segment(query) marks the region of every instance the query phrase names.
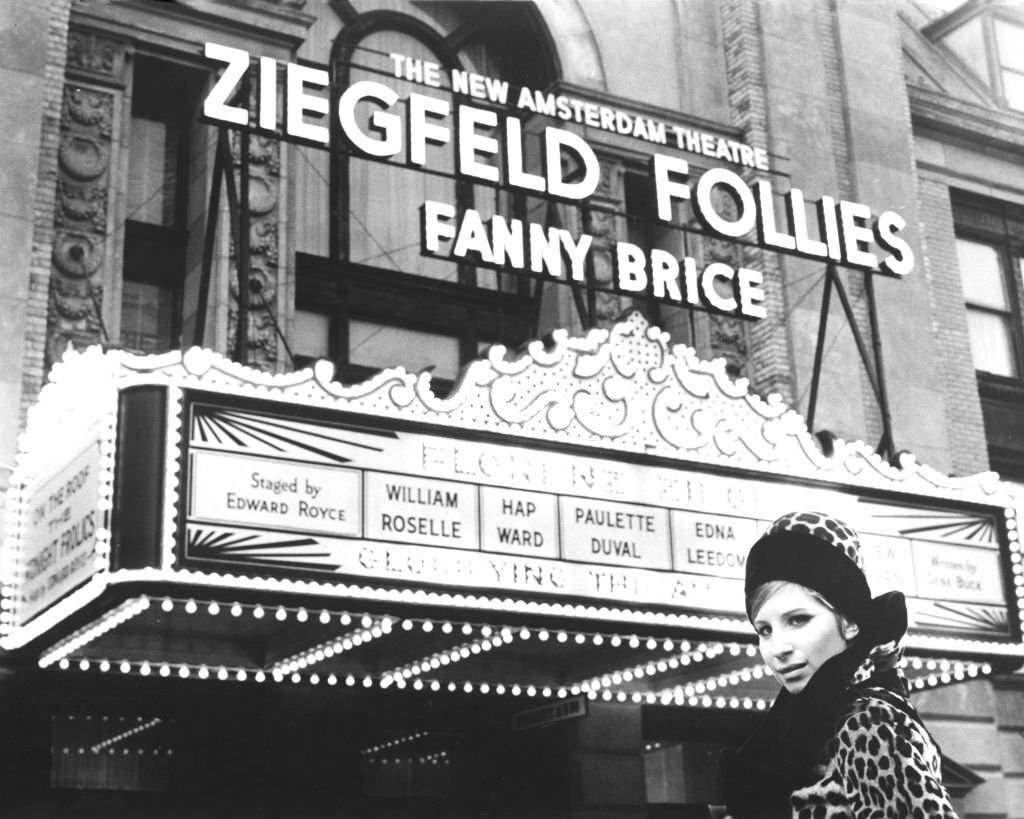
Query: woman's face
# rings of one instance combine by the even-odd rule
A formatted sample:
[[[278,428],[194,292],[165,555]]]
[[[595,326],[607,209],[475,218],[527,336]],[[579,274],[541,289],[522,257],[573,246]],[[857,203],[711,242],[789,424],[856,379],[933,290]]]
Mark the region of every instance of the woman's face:
[[[845,650],[849,641],[857,634],[857,627],[852,624],[840,625],[840,617],[801,585],[786,583],[768,598],[754,615],[754,626],[759,638],[759,650],[764,661],[780,684],[792,694],[800,693],[823,663]]]

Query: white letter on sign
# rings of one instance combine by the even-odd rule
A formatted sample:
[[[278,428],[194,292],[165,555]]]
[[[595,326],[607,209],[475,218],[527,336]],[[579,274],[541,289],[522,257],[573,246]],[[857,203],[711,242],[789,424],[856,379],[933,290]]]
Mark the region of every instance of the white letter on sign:
[[[652,160],[652,173],[654,181],[657,207],[657,215],[659,220],[667,222],[672,221],[672,199],[688,200],[690,196],[690,191],[688,186],[672,179],[669,175],[678,175],[684,177],[688,175],[688,163],[684,160],[667,155],[655,154]]]
[[[574,200],[583,200],[592,195],[596,189],[600,179],[600,170],[597,158],[590,146],[574,133],[560,129],[548,127],[545,131],[546,157],[546,166],[548,193],[554,196]],[[585,171],[582,179],[577,182],[566,182],[562,177],[561,149],[568,149],[579,157]]]
[[[450,104],[444,100],[416,93],[410,93],[408,100],[409,142],[409,159],[410,163],[421,167],[426,164],[426,146],[428,142],[437,145],[445,144],[451,139],[448,127],[430,122],[430,120],[441,120],[450,115]]]
[[[291,136],[324,144],[329,144],[329,132],[327,127],[304,122],[303,116],[307,111],[319,117],[326,115],[329,109],[329,102],[327,98],[308,95],[304,92],[306,84],[327,88],[329,84],[329,73],[324,70],[290,62],[286,67],[286,120],[285,133]]]
[[[401,120],[399,116],[381,111],[374,112],[370,118],[371,126],[383,133],[383,139],[372,139],[362,131],[355,117],[356,106],[361,102],[368,100],[378,103],[385,107],[389,107],[395,104],[399,98],[397,93],[385,85],[370,81],[359,81],[350,86],[339,98],[337,112],[339,121],[346,137],[355,148],[371,156],[386,157],[395,156],[402,148]]]
[[[631,292],[641,292],[647,287],[647,276],[645,270],[645,255],[642,249],[633,244],[625,242],[618,242],[616,246],[616,267],[617,284],[620,290]]]
[[[228,105],[227,101],[249,68],[250,56],[247,51],[209,42],[205,42],[204,53],[207,58],[227,63],[224,72],[204,100],[203,113],[207,118],[239,125],[246,125],[248,121],[248,109]]]
[[[438,254],[441,240],[452,240],[455,235],[455,230],[451,223],[456,214],[454,206],[430,200],[426,200],[420,209],[421,219],[421,234],[424,250],[432,254]]]

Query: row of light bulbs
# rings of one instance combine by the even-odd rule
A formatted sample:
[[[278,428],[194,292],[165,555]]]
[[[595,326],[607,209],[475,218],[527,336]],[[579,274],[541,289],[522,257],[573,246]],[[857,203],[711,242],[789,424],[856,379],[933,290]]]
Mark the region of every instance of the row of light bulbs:
[[[653,676],[712,659],[728,651],[733,656],[739,656],[743,649],[748,648],[756,652],[753,646],[745,647],[735,643],[726,644],[720,643],[707,644],[702,642],[695,648],[690,648],[690,644],[686,643],[688,649],[677,655],[649,661],[587,679],[569,686],[569,692],[574,695],[611,687],[649,676]]]
[[[919,676],[909,681],[908,685],[915,690],[922,690],[936,687],[992,674],[991,664],[954,661],[928,661],[924,663],[917,658],[911,661],[911,667],[917,669],[926,668],[930,673]]]
[[[170,756],[174,753],[173,748],[168,748],[154,747],[150,752],[155,756],[163,755]],[[123,748],[120,753],[124,756],[128,756],[134,754],[141,757],[147,753],[145,749],[139,748],[133,751],[128,748]],[[93,748],[77,747],[77,755],[84,755],[89,752],[95,755],[102,753],[102,750],[97,750],[94,745]],[[61,752],[65,755],[70,755],[73,750],[69,747],[63,747]],[[117,752],[115,748],[110,747],[105,749],[108,755],[113,755]]]
[[[304,650],[274,664],[271,670],[289,674],[302,670],[380,638],[392,632],[393,622],[389,617],[376,621],[368,615],[363,615],[360,619],[361,628],[355,631],[321,643],[309,649]]]
[[[1015,595],[1017,599],[1017,609],[1019,625],[1024,632],[1024,567],[1022,551],[1015,508],[1007,507],[1004,511],[1004,522],[1010,553],[1011,569]]]
[[[723,709],[763,710],[771,703],[761,698],[712,695],[718,689],[767,676],[763,665],[752,666],[658,692],[638,692],[612,691],[610,687],[592,687],[585,691],[575,685],[568,686],[432,680],[416,677],[410,681],[400,678],[388,681],[370,676],[303,674],[296,672],[286,675],[279,671],[268,673],[261,669],[228,668],[224,666],[214,668],[205,665],[132,663],[126,660],[116,665],[122,674],[136,673],[145,676],[211,679],[222,681],[286,682],[369,688],[394,686],[400,689],[410,688],[418,692],[479,693],[543,699],[562,698],[583,694],[591,700],[652,705],[660,704]],[[935,669],[929,673],[912,679],[909,684],[912,689],[920,690],[992,674],[991,664],[914,658],[908,664],[915,669]],[[115,664],[107,660],[93,661],[82,659],[77,664],[78,670],[87,671],[94,667],[104,672],[113,671]],[[66,657],[57,664],[62,671],[74,667]]]
[[[408,680],[421,674],[460,662],[474,656],[491,651],[515,640],[518,635],[506,628],[495,634],[457,645],[452,648],[438,652],[411,663],[400,666],[384,674],[381,683],[383,688],[399,679]]]
[[[97,753],[135,735],[154,728],[162,722],[161,718],[155,717],[147,722],[139,724],[130,729],[126,730],[106,739],[99,743],[92,745],[91,749],[93,753]]]
[[[247,613],[257,621],[269,617],[282,622],[290,618],[302,623],[314,618],[322,625],[334,623],[347,627],[356,622],[363,630],[324,642],[279,661],[271,670],[288,674],[296,672],[389,633],[399,624],[403,631],[420,630],[426,634],[437,630],[443,634],[482,635],[482,639],[474,642],[480,652],[512,641],[534,639],[565,644],[622,647],[637,649],[688,652],[692,646],[688,640],[583,632],[525,627],[497,627],[486,624],[456,623],[444,620],[378,617],[367,614],[334,613],[324,610],[313,612],[304,607],[268,607],[258,604],[222,604],[216,601],[201,603],[193,599],[183,600],[165,596],[159,600],[159,611],[168,614],[180,609],[191,616],[203,612],[211,616],[226,614],[238,619]],[[69,656],[109,631],[147,610],[158,601],[144,595],[123,602],[92,623],[67,636],[40,657],[39,666],[45,668]],[[418,664],[434,668],[433,659],[440,663],[445,652],[439,652],[394,671],[400,674]],[[467,643],[470,653],[478,653]],[[449,662],[453,660],[449,649]]]
[[[413,756],[405,757],[370,757],[365,761],[370,764],[391,765],[447,765],[452,764],[447,752],[442,751],[417,757]]]
[[[88,625],[74,632],[41,655],[37,665],[42,668],[46,668],[56,662],[61,662],[74,652],[92,642],[111,630],[141,614],[151,606],[150,600],[146,595],[124,601]]]
[[[688,700],[694,697],[702,697],[723,688],[762,679],[769,673],[761,663],[740,669],[694,681],[674,687],[663,693],[670,693],[675,697],[682,696]]]
[[[411,679],[413,690],[477,692],[546,697],[561,697],[585,694],[590,698],[623,702],[681,704],[697,707],[762,708],[762,701],[745,698],[710,697],[714,690],[765,676],[761,666],[745,668],[660,692],[611,692],[613,686],[709,660],[722,654],[756,656],[755,646],[737,643],[701,643],[695,647],[688,641],[630,635],[607,635],[523,627],[497,627],[442,621],[405,619],[323,611],[311,614],[306,608],[266,607],[256,604],[220,604],[214,601],[203,605],[207,614],[240,617],[247,611],[257,620],[269,616],[281,621],[293,616],[302,623],[314,616],[322,624],[358,625],[356,631],[309,648],[275,664],[270,670],[220,667],[187,663],[160,663],[80,659],[74,666],[83,672],[95,668],[106,672],[115,666],[123,673],[169,677],[243,681],[308,682],[312,684],[406,688]],[[560,687],[423,680],[420,675],[516,640],[534,639],[564,643],[622,646],[681,653]],[[485,636],[386,672],[378,681],[371,676],[302,674],[305,668],[392,632],[397,622],[402,630],[471,635],[477,632]],[[94,622],[69,636],[41,656],[38,664],[44,668],[56,663],[63,671],[73,667],[69,655],[123,623],[151,608],[153,600],[146,596],[129,599]],[[915,691],[992,673],[990,664],[942,660],[926,660],[916,657],[905,660],[911,669],[928,672],[909,682]],[[197,614],[202,606],[194,600],[161,599],[160,611],[172,612],[179,606],[188,614]]]
[[[414,743],[429,736],[430,731],[421,731],[400,737],[396,739],[381,743],[361,749],[361,754],[365,756],[373,755],[392,748],[407,744]]]
[[[313,685],[320,685],[372,688],[376,685],[382,688],[388,687],[383,680],[377,680],[369,675],[359,678],[351,674],[340,677],[334,674],[323,676],[315,673],[304,676],[297,671],[287,676],[280,672],[268,673],[262,670],[220,667],[215,669],[205,665],[196,666],[165,663],[154,666],[147,662],[133,664],[125,659],[117,666],[123,674],[135,672],[143,676],[154,674],[165,678],[176,676],[182,679],[194,678],[242,682],[282,682],[288,680],[295,684],[306,682]],[[418,692],[510,695],[514,697],[561,699],[573,695],[572,687],[528,684],[512,684],[483,682],[426,680],[417,676],[409,683],[400,678],[393,681],[395,687],[401,689],[409,688]],[[680,692],[613,692],[608,688],[601,690],[589,690],[585,695],[592,700],[638,704],[689,705],[693,707],[763,709],[768,704],[763,700],[754,700],[750,698],[697,696],[681,699]],[[109,660],[93,661],[82,659],[77,664],[78,670],[87,671],[95,665],[100,671],[109,672],[115,667]],[[66,658],[57,663],[61,670],[72,669],[72,662]]]
[[[493,598],[455,592],[451,593],[410,589],[390,590],[315,581],[279,580],[267,577],[254,578],[226,573],[210,574],[178,569],[174,573],[174,580],[190,580],[203,583],[227,584],[256,591],[271,589],[292,592],[303,590],[320,593],[346,594],[403,602],[428,602],[433,605],[461,607],[487,605],[515,615],[525,613],[552,614],[558,616],[587,616],[620,622],[627,620],[674,627],[734,631],[746,622],[736,617],[645,611],[603,606]],[[977,643],[968,649],[989,653],[993,651],[1013,657],[1024,657],[1024,645],[1013,643],[995,644],[985,640],[970,641],[963,638],[939,638],[914,635],[907,644],[926,651],[963,651],[966,643]],[[639,638],[600,634],[584,634],[538,629],[537,634],[540,639],[573,640],[578,643],[591,640],[596,646],[606,642],[619,646],[626,640],[635,648]],[[1017,596],[1024,599],[1024,560],[1016,529],[1015,510],[1006,509]],[[229,609],[239,617],[248,607],[258,619],[271,611],[276,618],[285,619],[294,615],[299,622],[311,619],[317,612],[301,607],[266,607],[235,604]],[[170,605],[183,604],[188,612],[198,612],[203,605],[194,602],[170,599]],[[434,629],[434,621],[404,622],[404,627],[411,628],[418,622],[426,632]],[[204,604],[210,613],[218,613],[227,606],[215,603]],[[320,622],[330,622],[332,615],[325,610],[319,613]],[[645,643],[649,646],[660,638],[646,638]],[[1021,609],[1021,624],[1024,629],[1024,608]]]

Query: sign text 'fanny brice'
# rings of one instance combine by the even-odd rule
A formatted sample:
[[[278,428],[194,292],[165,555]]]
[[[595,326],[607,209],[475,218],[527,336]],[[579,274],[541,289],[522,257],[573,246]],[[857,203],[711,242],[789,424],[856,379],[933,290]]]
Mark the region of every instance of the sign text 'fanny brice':
[[[506,81],[455,69],[445,72],[436,64],[398,54],[388,55],[393,79],[444,91],[443,95],[413,91],[403,97],[384,81],[362,79],[335,89],[326,67],[277,61],[225,45],[207,42],[204,55],[224,69],[203,103],[205,118],[327,148],[340,138],[340,149],[381,161],[401,161],[411,168],[427,170],[442,148],[451,148],[456,177],[573,203],[584,202],[597,191],[602,175],[597,153],[577,131],[549,125],[535,132],[532,119],[537,116],[638,139],[652,145],[696,154],[756,172],[771,169],[764,149],[568,96],[512,86]],[[901,234],[907,223],[895,210],[875,214],[868,205],[826,196],[808,203],[799,187],[777,192],[769,178],[751,181],[729,167],[713,167],[694,176],[687,160],[667,152],[654,152],[648,167],[650,196],[658,221],[681,228],[679,203],[687,202],[704,232],[733,241],[753,236],[763,248],[901,277],[914,270],[914,252]],[[421,253],[548,278],[586,283],[593,237],[536,222],[483,214],[472,208],[427,199],[420,208]],[[763,271],[715,260],[706,264],[693,257],[619,240],[613,248],[614,290],[675,304],[754,319],[766,317]],[[252,72],[259,87],[251,109],[233,98]]]

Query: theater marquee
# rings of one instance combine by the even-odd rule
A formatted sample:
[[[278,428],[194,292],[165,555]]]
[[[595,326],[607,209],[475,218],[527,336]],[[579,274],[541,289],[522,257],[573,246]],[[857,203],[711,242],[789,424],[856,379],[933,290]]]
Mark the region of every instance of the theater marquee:
[[[500,347],[468,367],[449,399],[435,398],[427,376],[388,369],[360,386],[339,386],[328,363],[288,375],[268,376],[199,349],[147,358],[118,353],[71,355],[60,372],[76,374],[48,387],[38,416],[74,418],[75,384],[90,385],[107,418],[98,448],[68,449],[64,466],[40,462],[37,477],[19,470],[5,549],[4,646],[25,645],[118,587],[205,588],[213,597],[249,593],[375,601],[375,605],[446,606],[482,617],[546,617],[706,634],[750,643],[752,635],[743,615],[742,577],[748,549],[773,518],[797,508],[822,509],[847,520],[862,533],[866,571],[875,593],[898,587],[909,597],[911,653],[980,658],[1021,658],[1019,597],[1023,583],[1015,495],[992,474],[952,479],[906,458],[898,469],[882,461],[863,444],[839,442],[831,458],[823,455],[799,416],[776,399],[764,401],[726,376],[721,362],[703,363],[636,314],[612,329],[572,340],[559,333],[551,349],[536,343],[514,360]],[[75,565],[56,579],[48,596],[37,590],[46,553],[40,527],[54,530],[56,559],[66,553]],[[51,521],[42,499],[62,496]],[[31,424],[25,441],[43,444],[44,436]],[[110,460],[115,422],[118,450]],[[118,463],[111,488],[109,463]]]
[[[653,459],[599,456],[466,435],[461,430],[411,431],[408,427],[341,413],[327,417],[297,413],[293,405],[246,401],[186,391],[182,557],[185,564],[207,569],[345,576],[630,605],[654,606],[739,615],[743,610],[742,581],[747,550],[780,512],[799,507],[829,510],[854,524],[864,538],[866,570],[876,591],[900,587],[911,600],[915,628],[999,639],[1012,636],[1005,598],[1006,578],[999,548],[1002,510],[814,486],[785,479],[714,474]]]

